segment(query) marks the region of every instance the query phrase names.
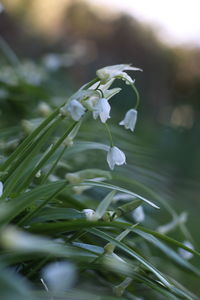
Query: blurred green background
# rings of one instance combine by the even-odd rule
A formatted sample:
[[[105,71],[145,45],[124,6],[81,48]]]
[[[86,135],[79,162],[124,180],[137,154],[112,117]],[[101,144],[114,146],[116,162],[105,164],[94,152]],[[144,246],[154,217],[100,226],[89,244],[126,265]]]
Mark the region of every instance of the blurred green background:
[[[126,12],[106,7],[96,1],[87,2],[71,0],[3,0],[0,17],[1,52],[0,61],[0,96],[1,149],[5,148],[4,141],[11,135],[10,142],[6,149],[8,154],[15,147],[19,136],[19,129],[28,130],[26,120],[38,118],[41,111],[41,102],[47,102],[53,107],[60,104],[80,86],[94,77],[96,69],[109,65],[123,63],[130,63],[134,66],[144,69],[142,73],[136,73],[136,84],[141,96],[141,101],[136,133],[127,135],[113,127],[114,135],[118,145],[131,152],[133,147],[133,155],[128,160],[131,176],[146,184],[163,197],[163,201],[169,201],[178,212],[188,211],[188,227],[197,243],[197,249],[200,244],[199,230],[199,211],[200,207],[199,196],[200,158],[200,49],[193,44],[174,44],[161,40],[156,33],[156,28]],[[124,92],[116,96],[112,124],[120,121],[126,110],[132,106],[130,90],[128,86]],[[100,129],[91,124],[88,133],[88,139],[101,141],[98,134]],[[170,221],[163,210],[160,216],[160,224],[164,224]],[[176,15],[178,20],[181,9]]]

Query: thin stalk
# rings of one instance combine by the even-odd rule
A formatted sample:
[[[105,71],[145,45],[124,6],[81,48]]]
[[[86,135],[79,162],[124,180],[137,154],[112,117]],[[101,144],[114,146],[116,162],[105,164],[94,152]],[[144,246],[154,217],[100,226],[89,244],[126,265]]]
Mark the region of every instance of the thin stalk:
[[[17,148],[9,157],[1,166],[0,171],[3,171],[7,169],[11,162],[15,160],[22,152],[23,154],[24,148],[25,150],[27,146],[32,144],[33,139],[52,121],[59,113],[60,108],[58,108],[48,117],[23,141]]]
[[[28,213],[25,217],[21,219],[18,223],[19,226],[22,226],[28,221],[40,210],[49,202],[53,199],[54,199],[54,197],[66,188],[66,183],[64,183],[56,192],[44,201],[34,210]]]
[[[63,135],[55,144],[42,158],[38,164],[36,166],[31,173],[24,182],[21,186],[19,186],[17,190],[18,192],[26,188],[30,183],[32,179],[35,175],[44,165],[55,152],[59,147],[65,139],[73,129],[77,123],[78,122],[74,122],[72,126],[68,129],[67,130]]]
[[[65,152],[68,147],[69,146],[65,146],[60,153],[58,157],[55,161],[50,169],[44,177],[41,182],[41,184],[45,183],[47,180],[50,174],[53,173],[53,172],[55,169],[58,163],[63,156]]]
[[[0,37],[0,47],[4,55],[8,60],[11,65],[15,67],[20,65],[20,61],[17,56],[5,40],[4,38]]]
[[[15,191],[16,193],[18,187],[17,182],[21,181],[20,179],[23,174],[23,170],[27,167],[27,165],[31,160],[31,159],[38,150],[43,145],[45,141],[51,133],[55,128],[60,120],[58,119],[53,123],[52,123],[50,127],[38,138],[32,146],[31,144],[31,149],[27,149],[26,156],[22,156],[12,167],[9,171],[8,175],[6,177],[6,183],[3,198],[7,197],[12,191],[15,187],[17,184],[17,187]],[[34,146],[35,145],[37,146],[36,150]],[[45,136],[45,140],[44,139]]]
[[[138,107],[140,102],[140,98],[139,93],[137,89],[133,83],[132,82],[131,86],[136,95],[136,103],[134,108],[137,110]]]
[[[114,145],[112,137],[111,132],[108,125],[107,124],[106,122],[105,125],[109,138],[110,142],[110,146],[113,147]]]

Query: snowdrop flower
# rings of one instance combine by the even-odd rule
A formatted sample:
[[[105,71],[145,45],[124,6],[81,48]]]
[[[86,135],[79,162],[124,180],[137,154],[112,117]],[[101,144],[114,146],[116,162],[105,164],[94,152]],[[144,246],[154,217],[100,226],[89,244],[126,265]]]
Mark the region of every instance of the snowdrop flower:
[[[112,171],[114,168],[115,164],[117,165],[121,165],[126,163],[126,158],[124,153],[118,148],[114,146],[113,147],[112,146],[108,152],[107,157],[107,161],[110,168]]]
[[[75,282],[76,278],[76,271],[75,266],[71,263],[63,261],[59,261],[61,262],[54,262],[49,264],[43,268],[42,273],[42,278],[49,289],[55,292],[60,292],[65,291],[73,286]]]
[[[67,109],[67,110],[71,115],[72,119],[76,121],[79,121],[82,116],[84,115],[85,111],[85,109],[81,103],[74,99],[75,100],[70,101],[70,102],[66,109]]]
[[[97,105],[99,98],[99,96],[98,96],[94,95],[96,96],[92,96],[87,100],[86,100],[83,102],[85,107],[90,111],[93,111],[94,110],[96,105]]]
[[[3,184],[0,180],[0,198],[3,194]]]
[[[132,215],[136,222],[143,222],[145,218],[145,216],[144,211],[142,206],[140,206],[136,208],[132,213]]]
[[[129,83],[133,83],[134,81],[131,77],[124,72],[126,70],[139,71],[137,70],[142,71],[142,70],[138,68],[132,67],[129,65],[125,64],[121,64],[119,65],[109,66],[98,70],[96,74],[98,74],[97,75],[101,81],[102,85],[106,83],[113,78],[119,78],[124,80]]]
[[[178,248],[178,251],[181,256],[185,259],[188,260],[192,258],[193,256],[193,254],[192,253],[187,251],[187,250],[180,248]],[[188,241],[184,241],[183,244],[189,248],[194,249],[192,244]]]
[[[110,111],[111,109],[110,104],[109,104],[107,99],[105,98],[100,98],[95,107],[94,106],[93,115],[94,119],[97,119],[98,115],[100,118],[102,123],[105,123],[106,122],[109,117],[110,119]]]
[[[91,209],[83,209],[83,211],[81,212],[85,213],[86,219],[89,221],[91,221],[95,220],[95,211]]]
[[[126,114],[124,119],[118,124],[121,125],[125,125],[123,126],[127,129],[131,129],[129,130],[134,131],[137,119],[137,110],[133,109],[129,109],[131,110],[128,110]]]

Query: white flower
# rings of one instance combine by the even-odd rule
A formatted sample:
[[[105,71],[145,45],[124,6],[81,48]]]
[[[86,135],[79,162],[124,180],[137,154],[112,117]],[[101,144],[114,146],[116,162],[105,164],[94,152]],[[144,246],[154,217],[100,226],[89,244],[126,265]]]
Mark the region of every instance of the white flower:
[[[97,119],[98,115],[99,116],[103,124],[104,123],[105,123],[110,116],[110,114],[109,116],[111,108],[110,106],[107,99],[105,98],[100,98],[95,107],[94,106],[93,115],[94,119]]]
[[[3,184],[0,180],[0,198],[3,194]]]
[[[54,262],[49,264],[42,269],[42,281],[44,278],[44,283],[46,284],[46,288],[52,290],[50,291],[59,292],[65,291],[73,286],[75,282],[76,278],[76,271],[75,267],[72,263],[63,261],[58,261],[60,262]]]
[[[193,254],[192,253],[187,251],[187,250],[180,248],[178,248],[178,251],[181,256],[185,259],[188,260],[192,258],[193,256]],[[189,248],[194,249],[192,244],[188,241],[184,241],[183,244]]]
[[[132,215],[136,222],[140,222],[144,221],[145,217],[144,211],[142,206],[140,206],[136,208],[132,213]]]
[[[120,125],[124,125],[126,129],[131,129],[129,130],[134,131],[137,119],[137,110],[133,109],[129,109],[131,110],[128,110],[124,118],[119,124]]]
[[[85,213],[86,218],[89,222],[90,221],[97,219],[95,217],[95,211],[91,209],[83,209],[83,213]]]
[[[116,165],[121,165],[126,163],[126,158],[124,153],[118,148],[114,146],[113,148],[112,146],[108,152],[107,157],[107,161],[110,168],[111,169],[113,170],[116,163]]]
[[[119,65],[109,66],[98,70],[96,74],[98,74],[97,75],[101,81],[102,85],[106,83],[113,78],[119,78],[124,80],[128,83],[133,83],[134,81],[131,77],[124,72],[126,70],[138,71],[142,71],[142,70],[138,68],[132,67],[129,65],[125,64],[121,64]]]
[[[76,121],[80,120],[80,118],[84,115],[85,111],[85,109],[82,104],[78,101],[74,99],[73,101],[72,99],[67,107],[67,111],[71,114],[72,119]]]
[[[99,96],[91,96],[89,99],[83,102],[85,107],[90,111],[93,111],[95,107],[96,106],[99,99]]]

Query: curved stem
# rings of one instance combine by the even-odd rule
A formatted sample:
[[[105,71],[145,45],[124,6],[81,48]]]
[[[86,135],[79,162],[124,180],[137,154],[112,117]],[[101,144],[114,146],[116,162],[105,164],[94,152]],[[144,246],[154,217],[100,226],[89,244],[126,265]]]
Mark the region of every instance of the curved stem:
[[[110,142],[110,146],[113,147],[114,145],[112,137],[111,132],[108,125],[107,124],[106,122],[105,124],[106,130],[107,130]]]
[[[137,109],[139,105],[140,101],[140,98],[139,93],[137,89],[133,83],[131,83],[131,86],[134,91],[136,95],[136,103],[134,108]]]

